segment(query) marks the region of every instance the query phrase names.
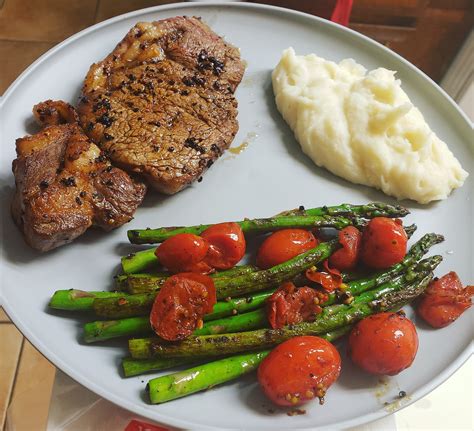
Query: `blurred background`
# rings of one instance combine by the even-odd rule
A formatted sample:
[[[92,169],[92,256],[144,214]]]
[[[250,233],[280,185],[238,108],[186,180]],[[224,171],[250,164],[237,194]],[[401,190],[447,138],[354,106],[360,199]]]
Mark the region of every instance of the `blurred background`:
[[[470,117],[474,120],[474,86],[473,82],[474,38],[472,31],[474,20],[474,0],[355,0],[348,27],[376,40],[406,58],[442,86]],[[0,0],[0,96],[20,73],[36,59],[59,42],[89,26],[115,16],[134,10],[177,2],[162,0]],[[0,430],[4,427],[8,407],[8,430],[45,430],[56,369],[25,340],[0,307]],[[472,412],[472,362],[443,385],[443,392],[434,392],[411,407],[397,414],[398,429],[419,429],[425,415],[431,415],[422,429],[433,429],[438,417],[449,417],[450,429],[472,429],[472,414],[471,427],[463,428],[468,421],[458,415],[465,407]],[[262,0],[257,2],[295,9],[329,19],[337,0]],[[466,385],[471,388],[470,398],[457,393],[458,388]],[[456,406],[445,404],[448,397],[464,397]],[[448,429],[439,422],[437,429]]]
[[[398,53],[422,70],[436,82],[441,83],[468,37],[474,23],[474,2],[470,0],[355,0],[350,20],[349,27],[374,39]],[[130,11],[148,7],[176,2],[164,0],[37,0],[0,0],[0,53],[3,60],[0,81],[0,95],[22,70],[48,49],[75,33],[93,24]],[[337,0],[261,0],[254,3],[263,3],[295,9],[329,19]]]

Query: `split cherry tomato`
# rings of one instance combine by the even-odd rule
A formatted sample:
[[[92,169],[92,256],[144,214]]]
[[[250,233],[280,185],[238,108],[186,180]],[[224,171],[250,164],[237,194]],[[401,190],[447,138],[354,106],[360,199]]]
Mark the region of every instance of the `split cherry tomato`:
[[[319,304],[322,303],[327,296],[309,287],[303,287],[297,288],[292,282],[286,282],[279,288],[268,298],[266,303],[268,320],[272,328],[277,329],[290,324],[294,324],[306,321],[314,321],[316,315],[323,311]]]
[[[152,327],[156,334],[166,340],[172,341],[181,340],[192,334],[202,320],[203,316],[213,310],[213,307],[216,302],[216,292],[213,281],[209,276],[193,273],[181,273],[172,276],[167,279],[161,288],[154,302],[150,316],[150,322]]]
[[[305,275],[308,280],[318,283],[327,292],[332,292],[341,287],[342,283],[342,277],[341,273],[338,269],[329,267],[328,260],[326,259],[323,264],[325,271],[319,271],[316,269],[311,269],[306,270]]]
[[[451,272],[430,283],[423,296],[417,309],[418,314],[428,323],[435,328],[441,328],[450,324],[454,321],[466,310],[472,305],[471,297],[474,296],[474,286],[468,286],[464,289],[459,278],[455,272]]]
[[[311,232],[301,229],[284,229],[273,233],[268,237],[264,241],[260,247],[257,254],[257,266],[263,269],[267,269],[271,267],[287,261],[298,255],[303,253],[317,246],[318,241]]]
[[[362,234],[355,226],[349,226],[339,231],[339,242],[342,246],[342,248],[333,253],[328,262],[334,267],[342,271],[352,270],[356,265],[359,257],[360,245]]]
[[[280,406],[297,406],[318,397],[322,405],[327,390],[339,377],[341,366],[341,359],[338,351],[331,343],[321,338],[313,336],[299,336],[284,342],[271,351],[267,357],[263,360],[258,369],[258,380],[265,394],[276,404]]]
[[[349,355],[354,363],[369,373],[380,375],[396,375],[411,365],[416,355],[418,347],[418,337],[414,324],[402,313],[393,313],[385,312],[370,316],[358,322],[352,330],[349,337],[348,348]]]
[[[373,268],[382,269],[387,268],[402,261],[406,254],[407,244],[407,236],[400,220],[393,219],[382,217],[378,217],[371,220],[362,233],[361,250],[361,258],[363,263]]]
[[[212,267],[218,269],[229,269],[236,265],[241,260],[245,254],[246,244],[245,238],[242,229],[237,223],[231,222],[227,222],[213,225],[204,231],[200,236],[209,243],[209,248],[204,260],[208,264]]]
[[[166,240],[156,249],[155,254],[162,265],[166,267],[170,271],[174,273],[178,272],[187,271],[195,265],[203,260],[207,253],[210,245],[201,237],[193,234],[185,233],[181,234],[178,234]]]

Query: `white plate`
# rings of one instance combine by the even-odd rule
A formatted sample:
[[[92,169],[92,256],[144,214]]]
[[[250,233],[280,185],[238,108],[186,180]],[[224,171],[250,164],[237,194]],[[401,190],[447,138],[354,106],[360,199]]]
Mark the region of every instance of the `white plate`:
[[[354,369],[345,359],[341,378],[330,391],[325,405],[310,404],[305,415],[289,417],[283,413],[271,413],[252,376],[210,391],[158,406],[148,405],[144,393],[146,376],[123,380],[117,371],[120,357],[124,355],[123,342],[86,346],[80,342],[80,321],[66,314],[47,312],[47,301],[56,289],[72,288],[98,290],[109,288],[121,254],[127,250],[126,229],[148,226],[191,224],[269,215],[303,204],[307,206],[390,199],[371,189],[353,185],[317,168],[302,153],[274,106],[269,73],[276,64],[283,49],[291,45],[301,54],[313,52],[335,61],[351,56],[369,68],[381,66],[398,71],[404,88],[442,139],[446,141],[467,170],[473,174],[472,131],[468,122],[448,97],[422,73],[392,52],[356,33],[318,18],[293,11],[250,4],[210,5],[179,4],[138,11],[109,20],[77,34],[48,52],[23,73],[5,94],[1,111],[2,131],[0,176],[3,220],[1,277],[4,307],[14,322],[31,342],[58,367],[85,386],[113,402],[136,413],[165,424],[189,428],[229,428],[274,429],[353,426],[388,414],[382,403],[392,401],[401,389],[410,396],[404,403],[418,399],[442,382],[459,367],[468,356],[472,337],[472,314],[467,313],[446,329],[435,331],[419,325],[420,347],[414,366],[389,381],[384,395],[376,396],[380,383]],[[104,57],[137,21],[155,20],[182,14],[201,16],[215,31],[240,48],[248,67],[238,91],[240,131],[234,142],[234,147],[248,139],[248,148],[236,157],[226,153],[206,174],[203,181],[172,197],[164,198],[151,193],[130,224],[109,234],[90,231],[72,244],[41,256],[26,246],[8,214],[13,185],[11,170],[15,139],[32,131],[31,107],[37,102],[50,98],[75,102],[90,64]],[[446,201],[423,207],[407,202],[413,214],[407,219],[418,224],[417,239],[423,232],[436,231],[446,235],[446,242],[434,250],[446,257],[439,274],[455,269],[465,282],[473,280],[472,177]]]

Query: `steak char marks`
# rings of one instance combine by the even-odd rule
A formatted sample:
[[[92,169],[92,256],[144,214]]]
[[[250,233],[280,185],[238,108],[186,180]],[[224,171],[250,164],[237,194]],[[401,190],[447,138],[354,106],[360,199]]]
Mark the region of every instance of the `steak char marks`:
[[[238,49],[226,43],[198,18],[177,17],[151,23],[138,23],[103,61],[92,65],[86,77],[78,109],[81,124],[86,132],[110,157],[113,163],[128,171],[140,174],[158,191],[168,194],[176,193],[200,177],[229,146],[238,130],[237,113],[237,103],[234,93],[243,76],[244,68]]]
[[[17,157],[13,162],[13,172],[15,177],[16,189],[11,208],[13,218],[24,234],[26,242],[31,246],[41,251],[46,251],[70,242],[94,225],[107,231],[120,226],[130,220],[144,196],[146,188],[143,184],[134,180],[123,170],[112,166],[108,160],[75,122],[77,115],[72,106],[62,101],[48,101],[36,105],[33,110],[35,116],[45,128],[36,134],[16,140]]]

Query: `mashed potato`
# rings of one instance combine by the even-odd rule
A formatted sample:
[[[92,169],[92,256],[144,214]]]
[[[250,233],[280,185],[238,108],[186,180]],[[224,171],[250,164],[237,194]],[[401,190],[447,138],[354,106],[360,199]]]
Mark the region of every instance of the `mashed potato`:
[[[293,131],[303,150],[315,163],[352,182],[375,187],[399,199],[408,198],[423,203],[446,198],[452,190],[461,186],[468,175],[443,141],[439,139],[427,124],[419,110],[414,107],[394,76],[395,72],[380,68],[369,72],[350,58],[337,64],[314,55],[296,56],[293,48],[285,50],[279,63],[273,72],[273,88],[278,109]]]

